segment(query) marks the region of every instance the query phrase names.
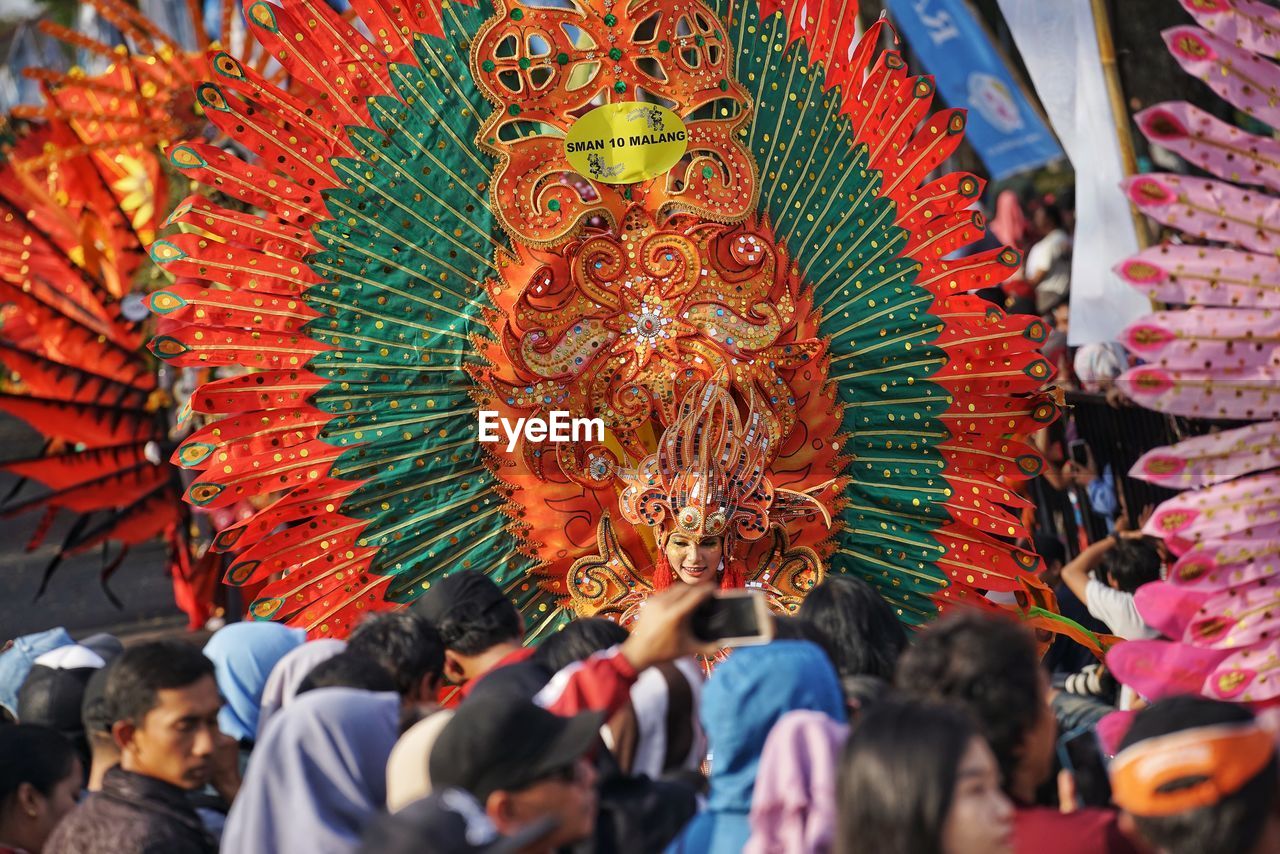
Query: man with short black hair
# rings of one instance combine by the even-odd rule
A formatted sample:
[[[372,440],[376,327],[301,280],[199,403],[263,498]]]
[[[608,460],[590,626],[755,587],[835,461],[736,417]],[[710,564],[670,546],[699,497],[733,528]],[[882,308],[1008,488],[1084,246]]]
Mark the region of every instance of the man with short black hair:
[[[393,677],[397,691],[405,704],[433,703],[443,679],[446,655],[440,633],[428,619],[410,610],[370,614],[356,626],[348,638],[347,653],[372,659]]]
[[[425,619],[438,630],[444,649],[444,674],[454,683],[462,686],[461,693],[465,699],[483,681],[497,679],[486,686],[486,691],[514,691],[525,696],[532,696],[545,684],[550,674],[538,664],[528,661],[534,650],[523,646],[525,630],[523,618],[512,602],[489,577],[477,571],[467,570],[451,574],[432,584],[413,605],[413,612]]]
[[[1040,668],[1034,638],[1026,628],[1014,621],[968,612],[936,622],[917,634],[915,643],[906,649],[899,660],[894,683],[905,699],[946,703],[963,708],[983,731],[1000,766],[1005,791],[1015,803],[1015,850],[1050,854],[1116,854],[1138,850],[1118,829],[1116,812],[1088,807],[1066,815],[1052,808],[1035,805],[1036,790],[1052,776],[1057,728],[1048,697],[1048,680]]]
[[[1131,817],[1139,834],[1165,854],[1264,854],[1280,851],[1280,782],[1275,737],[1258,726],[1251,712],[1240,705],[1191,696],[1177,696],[1160,700],[1137,714],[1109,768],[1114,801]]]
[[[214,854],[218,848],[187,801],[186,793],[214,781],[220,753],[234,755],[235,741],[219,732],[217,714],[223,703],[215,681],[213,664],[190,644],[174,641],[155,641],[127,649],[109,669],[104,690],[105,709],[112,722],[112,735],[120,751],[120,764],[104,773],[101,791],[89,795],[57,828],[44,850],[51,854]]]
[[[110,673],[110,664],[94,673],[87,683],[81,705],[81,719],[90,755],[90,762],[87,777],[86,789],[92,793],[101,790],[106,772],[120,762],[120,750],[112,734],[113,721],[106,705],[105,694],[106,680]]]

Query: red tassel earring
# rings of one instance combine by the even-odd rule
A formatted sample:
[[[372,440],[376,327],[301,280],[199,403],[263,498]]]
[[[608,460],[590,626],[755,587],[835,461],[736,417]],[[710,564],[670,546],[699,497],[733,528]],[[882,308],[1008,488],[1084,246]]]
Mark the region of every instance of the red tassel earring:
[[[720,589],[727,590],[744,587],[745,585],[745,575],[739,562],[735,560],[727,561],[725,569],[720,578]]]
[[[665,553],[665,550],[660,550],[656,561],[655,561],[653,574],[651,580],[655,591],[659,591],[664,590],[670,587],[674,581],[674,574]]]

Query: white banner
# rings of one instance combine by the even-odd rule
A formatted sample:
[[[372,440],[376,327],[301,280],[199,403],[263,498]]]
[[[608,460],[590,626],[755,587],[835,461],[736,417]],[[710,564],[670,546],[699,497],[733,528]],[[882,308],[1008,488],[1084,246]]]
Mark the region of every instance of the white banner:
[[[1104,80],[1090,0],[997,0],[1054,129],[1076,173],[1076,220],[1072,265],[1069,344],[1073,346],[1115,340],[1126,326],[1151,310],[1150,302],[1111,271],[1112,266],[1139,249],[1129,205],[1118,185],[1124,176],[1117,134]]]

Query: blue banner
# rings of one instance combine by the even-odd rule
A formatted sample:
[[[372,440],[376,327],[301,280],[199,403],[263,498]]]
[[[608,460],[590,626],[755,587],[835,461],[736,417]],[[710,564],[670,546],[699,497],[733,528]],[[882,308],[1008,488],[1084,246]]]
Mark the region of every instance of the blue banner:
[[[886,0],[891,19],[930,74],[934,76],[939,93],[949,106],[968,109],[966,137],[984,162],[993,178],[998,180],[1023,171],[1037,168],[1065,155],[1039,114],[1032,108],[965,0]]]

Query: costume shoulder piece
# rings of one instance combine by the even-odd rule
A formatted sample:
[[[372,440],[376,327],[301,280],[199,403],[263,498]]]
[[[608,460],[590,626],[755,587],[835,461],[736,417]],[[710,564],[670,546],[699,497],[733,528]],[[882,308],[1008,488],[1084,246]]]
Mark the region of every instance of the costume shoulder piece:
[[[1130,475],[1184,492],[1157,507],[1143,532],[1162,539],[1178,558],[1165,580],[1142,587],[1137,604],[1144,619],[1172,640],[1124,643],[1107,656],[1117,676],[1153,699],[1176,693],[1202,693],[1215,699],[1271,704],[1280,693],[1280,441],[1280,323],[1280,265],[1275,254],[1280,227],[1279,180],[1275,167],[1280,146],[1271,136],[1248,133],[1183,101],[1151,106],[1136,117],[1149,141],[1171,150],[1213,178],[1148,173],[1128,179],[1123,190],[1139,209],[1179,235],[1118,264],[1116,272],[1168,309],[1144,317],[1125,330],[1123,342],[1144,364],[1127,372],[1118,382],[1138,404],[1174,415],[1252,423],[1149,451],[1135,465]],[[1195,22],[1162,33],[1175,60],[1243,115],[1280,129],[1280,68],[1273,61],[1280,49],[1280,11],[1252,0],[1182,0]]]
[[[150,254],[175,280],[150,300],[162,327],[151,348],[172,365],[241,365],[250,372],[204,385],[191,404],[216,419],[177,450],[173,462],[197,474],[185,497],[200,507],[272,495],[257,515],[224,531],[215,545],[237,553],[227,581],[264,586],[251,611],[320,633],[341,633],[363,612],[410,601],[445,573],[465,567],[488,571],[526,611],[535,637],[576,614],[611,612],[648,587],[658,550],[647,524],[663,512],[733,531],[745,581],[812,565],[868,578],[911,624],[986,590],[1024,590],[1038,558],[1008,545],[1024,536],[1010,482],[1037,474],[1041,461],[1021,438],[1056,416],[1042,390],[1052,371],[1037,350],[1047,331],[1037,319],[1007,317],[968,292],[997,283],[1020,264],[1010,248],[950,257],[985,233],[975,175],[930,176],[962,140],[962,111],[932,112],[933,81],[909,74],[899,53],[876,48],[883,24],[855,43],[851,9],[737,2],[356,2],[351,20],[315,0],[248,5],[248,30],[289,76],[287,91],[228,54],[214,51],[195,97],[235,150],[195,139],[171,148],[171,164],[210,189],[180,208]],[[591,430],[556,442],[556,419]],[[630,161],[611,150],[635,145],[649,153]],[[493,424],[523,430],[512,443]]]

